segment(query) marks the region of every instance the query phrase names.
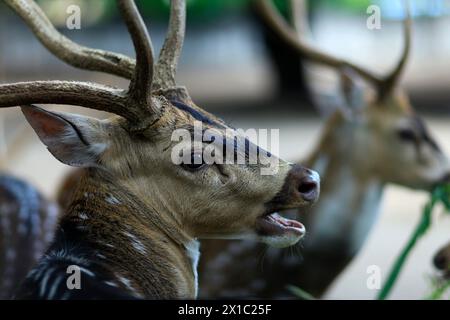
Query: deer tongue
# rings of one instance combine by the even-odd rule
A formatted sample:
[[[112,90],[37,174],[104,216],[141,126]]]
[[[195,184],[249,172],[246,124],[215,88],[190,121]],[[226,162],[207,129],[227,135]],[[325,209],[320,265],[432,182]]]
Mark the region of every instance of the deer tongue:
[[[287,219],[281,216],[276,212],[271,214],[260,217],[257,222],[257,227],[256,227],[258,234],[265,236],[281,236],[287,233],[292,233],[300,237],[302,237],[305,233],[305,228],[302,223],[295,220]]]

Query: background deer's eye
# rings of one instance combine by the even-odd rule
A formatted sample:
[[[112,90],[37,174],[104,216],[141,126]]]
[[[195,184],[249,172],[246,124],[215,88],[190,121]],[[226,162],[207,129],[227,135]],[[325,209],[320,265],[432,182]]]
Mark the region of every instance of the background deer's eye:
[[[182,163],[181,166],[185,169],[193,171],[194,170],[198,170],[204,167],[206,164],[203,160],[203,155],[200,153],[192,153],[191,156],[190,163]]]
[[[404,128],[397,130],[397,133],[400,139],[404,141],[411,141],[411,142],[416,140],[416,135],[414,131],[410,129]]]

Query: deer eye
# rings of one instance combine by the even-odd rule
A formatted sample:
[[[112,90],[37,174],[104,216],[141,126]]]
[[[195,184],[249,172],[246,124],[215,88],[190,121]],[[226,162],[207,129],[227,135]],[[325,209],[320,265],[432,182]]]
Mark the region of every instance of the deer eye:
[[[416,139],[416,135],[414,131],[410,129],[404,128],[403,129],[399,129],[397,133],[400,139],[404,141],[415,141]]]
[[[204,167],[206,164],[203,160],[203,155],[200,153],[192,153],[191,156],[190,163],[182,163],[181,166],[185,169],[192,171],[198,170]]]

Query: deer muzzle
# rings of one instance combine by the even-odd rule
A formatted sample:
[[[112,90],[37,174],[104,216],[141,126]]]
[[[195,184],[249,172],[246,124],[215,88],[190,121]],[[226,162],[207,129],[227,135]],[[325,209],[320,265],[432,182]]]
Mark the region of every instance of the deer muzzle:
[[[310,206],[317,201],[320,193],[320,177],[316,172],[298,165],[293,165],[292,169],[288,172],[283,186],[281,190],[271,201],[266,204],[267,209],[263,215],[257,219],[256,230],[259,240],[273,246],[280,247],[284,247],[292,245],[296,243],[304,236],[306,229],[300,222],[282,217],[279,215],[278,211],[297,208],[305,208]]]

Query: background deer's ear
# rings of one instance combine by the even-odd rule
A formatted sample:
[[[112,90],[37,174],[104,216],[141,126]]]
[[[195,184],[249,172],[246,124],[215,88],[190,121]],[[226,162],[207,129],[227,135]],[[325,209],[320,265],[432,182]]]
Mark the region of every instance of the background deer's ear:
[[[349,69],[345,69],[340,71],[340,89],[343,101],[344,101],[344,105],[352,110],[354,110],[365,106],[364,97],[364,89],[360,82],[356,73]]]
[[[100,121],[96,119],[74,114],[50,112],[35,106],[22,106],[21,109],[26,118],[43,143],[47,146],[48,150],[60,161],[65,164],[78,167],[88,167],[97,166],[100,154],[104,152],[107,146],[106,141],[102,138]]]

